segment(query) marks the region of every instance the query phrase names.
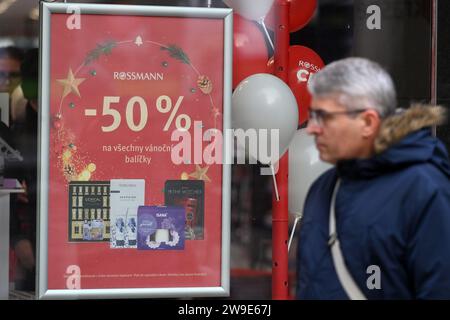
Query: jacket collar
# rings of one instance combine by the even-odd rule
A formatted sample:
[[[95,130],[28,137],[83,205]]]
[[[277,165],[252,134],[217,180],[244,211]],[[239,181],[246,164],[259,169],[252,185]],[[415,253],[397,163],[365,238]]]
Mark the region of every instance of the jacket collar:
[[[375,142],[375,153],[379,154],[398,142],[411,133],[419,130],[423,128],[439,125],[444,123],[446,119],[446,109],[440,106],[418,105],[412,105],[409,109],[403,110],[396,114],[387,118],[383,121],[379,132]]]

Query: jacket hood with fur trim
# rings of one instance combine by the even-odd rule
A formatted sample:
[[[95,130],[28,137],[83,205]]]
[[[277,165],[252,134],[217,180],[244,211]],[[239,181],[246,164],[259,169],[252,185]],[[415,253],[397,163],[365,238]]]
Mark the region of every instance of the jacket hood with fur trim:
[[[432,126],[438,125],[444,123],[446,119],[446,113],[444,108],[437,106],[415,105],[401,112],[387,118],[383,120],[378,136],[375,142],[375,155],[367,159],[357,159],[340,161],[336,164],[339,175],[351,178],[360,178],[364,179],[403,169],[412,165],[428,163],[433,165],[450,178],[450,168],[447,151],[443,143],[432,135]]]
[[[403,110],[398,114],[388,117],[383,121],[377,138],[375,141],[375,151],[377,154],[382,152],[412,132],[425,128],[443,124],[446,120],[446,109],[440,106],[418,105],[412,105],[409,109]]]

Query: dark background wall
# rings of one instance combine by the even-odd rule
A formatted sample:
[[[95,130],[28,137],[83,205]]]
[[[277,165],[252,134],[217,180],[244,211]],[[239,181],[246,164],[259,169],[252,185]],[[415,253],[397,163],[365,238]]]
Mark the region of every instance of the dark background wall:
[[[447,22],[450,15],[450,1],[446,0],[438,0],[438,25],[437,56],[437,103],[445,106],[450,113],[450,24]],[[450,129],[449,122],[448,119],[446,124],[437,128],[437,136],[446,143],[447,149],[450,153]]]
[[[291,44],[302,44],[314,49],[323,59],[326,64],[335,60],[351,56],[365,57],[376,61],[386,68],[393,77],[397,89],[399,106],[407,107],[413,102],[431,102],[431,52],[432,0],[319,0],[317,15],[313,22],[300,31],[293,34],[291,38]],[[380,7],[381,13],[381,30],[369,30],[366,25],[367,18],[371,15],[365,12],[370,5],[376,5]],[[450,1],[440,0],[448,6]]]
[[[432,35],[432,0],[319,0],[317,14],[313,21],[304,28],[291,35],[291,44],[300,44],[311,48],[319,54],[326,64],[336,60],[350,56],[362,56],[375,60],[384,66],[393,76],[398,93],[398,105],[405,108],[414,102],[431,103]],[[450,0],[437,0],[437,103],[446,107],[450,111],[450,24],[447,20],[450,15]],[[370,30],[366,28],[367,7],[373,4],[378,5],[381,10],[382,21],[381,30]],[[450,154],[450,120],[447,124],[437,127],[437,135],[446,145]]]
[[[432,19],[431,10],[431,0],[357,0],[355,4],[354,16],[355,26],[353,54],[359,56],[363,56],[376,61],[383,65],[392,75],[396,86],[399,106],[407,107],[413,102],[430,102],[431,98],[431,24]],[[366,25],[367,15],[366,10],[369,5],[378,5],[381,10],[381,30],[369,30]]]

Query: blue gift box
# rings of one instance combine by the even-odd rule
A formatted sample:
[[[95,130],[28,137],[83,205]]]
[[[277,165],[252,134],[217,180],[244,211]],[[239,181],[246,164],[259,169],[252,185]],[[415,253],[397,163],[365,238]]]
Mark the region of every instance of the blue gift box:
[[[138,221],[137,230],[138,240],[137,246],[139,250],[184,250],[185,236],[184,232],[185,226],[185,210],[183,207],[167,206],[139,206],[137,215]]]

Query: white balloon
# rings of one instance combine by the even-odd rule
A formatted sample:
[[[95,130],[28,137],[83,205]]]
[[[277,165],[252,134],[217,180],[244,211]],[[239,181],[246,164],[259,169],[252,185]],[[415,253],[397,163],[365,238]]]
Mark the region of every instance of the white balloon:
[[[241,81],[234,91],[232,98],[232,120],[234,129],[242,129],[246,131],[249,129],[253,129],[258,138],[257,143],[251,142],[254,148],[257,144],[256,152],[250,148],[248,152],[251,156],[264,164],[275,164],[289,146],[291,140],[297,130],[299,113],[296,100],[290,88],[280,79],[270,74],[261,73],[250,76]],[[276,136],[272,141],[271,136],[271,129],[279,129],[273,133],[278,132],[278,149],[272,149],[271,144],[272,142],[276,143]],[[260,136],[267,137],[266,140],[259,139]],[[264,135],[263,129],[267,129],[267,135]]]
[[[307,193],[313,182],[324,172],[332,167],[332,165],[320,160],[318,151],[315,145],[314,137],[306,133],[306,129],[299,129],[296,133],[289,147],[289,165],[288,188],[288,202],[289,212],[294,213],[303,213],[303,208]]]
[[[263,20],[271,8],[274,0],[224,0],[225,4],[231,8],[237,13],[248,19],[258,21]]]

